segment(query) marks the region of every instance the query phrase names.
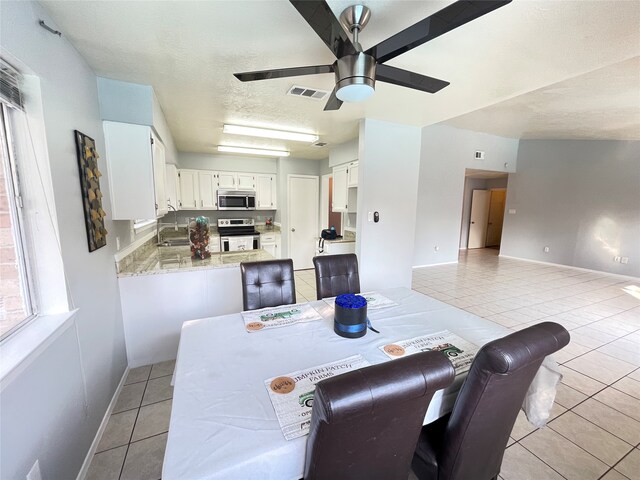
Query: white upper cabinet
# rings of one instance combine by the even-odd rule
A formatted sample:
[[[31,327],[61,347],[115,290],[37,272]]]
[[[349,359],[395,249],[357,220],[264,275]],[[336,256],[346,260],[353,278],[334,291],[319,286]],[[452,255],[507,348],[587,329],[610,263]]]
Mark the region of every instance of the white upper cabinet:
[[[239,190],[256,190],[256,174],[248,173],[237,173],[237,185]]]
[[[358,163],[357,161],[355,162],[351,162],[348,167],[348,177],[347,186],[350,187],[357,187],[358,185]]]
[[[332,211],[335,212],[345,212],[347,211],[348,169],[348,165],[341,165],[333,168]]]
[[[176,166],[172,164],[167,164],[165,170],[165,195],[167,199],[167,205],[177,209],[179,208],[178,198],[179,198],[178,191],[179,193],[179,181],[178,172]]]
[[[189,209],[196,209],[199,202],[198,170],[189,170],[181,169],[179,172],[179,191],[180,195],[179,200],[179,208],[184,210]]]
[[[103,126],[105,136],[106,162],[109,175],[109,185],[111,193],[112,220],[153,219],[167,212],[164,184],[165,170],[164,147],[157,137],[152,145],[152,127],[118,122],[104,121]]]
[[[198,178],[200,202],[199,201],[198,208],[211,210],[212,209],[217,209],[217,199],[218,177],[218,172],[212,171],[198,171]]]
[[[166,172],[165,149],[161,141],[152,133],[151,135],[152,143],[152,152],[154,176],[155,202],[156,214],[157,217],[163,216],[168,212],[168,208],[166,198]]]
[[[219,172],[218,179],[218,189],[226,190],[230,190],[237,189],[238,179],[237,173],[233,172]]]
[[[256,174],[256,209],[261,210],[277,210],[277,186],[276,175],[266,174]]]

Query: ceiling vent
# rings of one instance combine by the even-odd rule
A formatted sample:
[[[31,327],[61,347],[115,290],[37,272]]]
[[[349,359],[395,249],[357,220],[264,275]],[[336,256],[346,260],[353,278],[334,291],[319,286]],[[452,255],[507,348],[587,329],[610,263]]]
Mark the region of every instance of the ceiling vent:
[[[293,85],[287,93],[287,95],[303,97],[311,98],[317,100],[321,100],[325,98],[329,93],[328,91],[324,91],[313,88]]]
[[[327,144],[327,142],[318,141],[314,143],[313,142],[312,146],[317,147],[325,147]]]

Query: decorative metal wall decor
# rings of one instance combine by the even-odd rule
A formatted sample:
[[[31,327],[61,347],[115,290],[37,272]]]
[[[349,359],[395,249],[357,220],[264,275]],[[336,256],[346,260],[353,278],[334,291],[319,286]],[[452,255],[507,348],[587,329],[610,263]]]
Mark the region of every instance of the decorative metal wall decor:
[[[106,239],[107,231],[104,225],[104,221],[106,214],[102,207],[102,199],[103,195],[100,189],[99,178],[103,175],[98,168],[98,160],[99,156],[95,148],[95,141],[86,135],[76,130],[75,133],[79,171],[80,182],[87,235],[88,246],[90,253],[106,245]]]

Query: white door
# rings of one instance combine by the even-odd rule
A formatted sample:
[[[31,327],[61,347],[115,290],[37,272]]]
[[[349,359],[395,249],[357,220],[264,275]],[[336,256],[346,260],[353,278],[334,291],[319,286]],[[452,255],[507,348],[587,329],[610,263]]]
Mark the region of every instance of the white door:
[[[485,246],[490,200],[490,191],[486,190],[473,190],[468,245],[468,249],[477,248],[484,248]]]
[[[198,177],[200,200],[199,208],[208,209],[217,209],[217,181],[216,172],[212,171],[198,171]]]
[[[293,261],[294,270],[313,268],[312,260],[315,253],[315,239],[318,235],[319,199],[319,177],[315,176],[295,175],[288,175],[288,214],[289,256]]]

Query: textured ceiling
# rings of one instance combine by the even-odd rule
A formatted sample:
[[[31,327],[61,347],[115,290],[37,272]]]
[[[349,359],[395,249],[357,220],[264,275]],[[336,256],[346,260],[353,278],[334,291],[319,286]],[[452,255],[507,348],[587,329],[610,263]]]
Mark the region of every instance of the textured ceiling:
[[[594,80],[587,74],[640,56],[640,1],[597,1],[518,0],[400,56],[388,64],[450,81],[452,85],[433,95],[379,82],[374,96],[361,104],[346,104],[337,112],[323,112],[324,102],[284,95],[293,84],[332,90],[334,78],[331,74],[243,83],[232,77],[233,72],[332,63],[334,59],[328,49],[287,1],[96,1],[42,1],[64,34],[100,76],[154,86],[179,150],[194,152],[213,152],[218,144],[289,148],[295,157],[326,158],[328,151],[292,142],[268,141],[221,134],[224,122],[315,132],[331,145],[355,137],[358,119],[366,117],[420,126],[448,120],[568,81],[568,91],[556,91],[556,98],[573,100],[546,104],[554,123],[536,122],[535,136],[574,135],[576,115],[585,115],[580,98],[570,90],[586,91],[580,79],[587,78],[590,92],[610,91],[607,75]],[[425,1],[371,0],[363,2],[372,9],[372,18],[360,38],[364,49],[448,5],[451,1]],[[607,135],[607,126],[594,120],[581,122],[580,138],[601,138]],[[496,121],[485,126],[486,118],[465,121],[466,128],[503,134]],[[351,0],[328,0],[336,16],[349,4]],[[615,123],[633,125],[628,108]],[[637,80],[637,64],[620,74]],[[608,108],[606,100],[593,106]],[[587,114],[602,118],[599,110]],[[628,88],[628,78],[619,80]]]

